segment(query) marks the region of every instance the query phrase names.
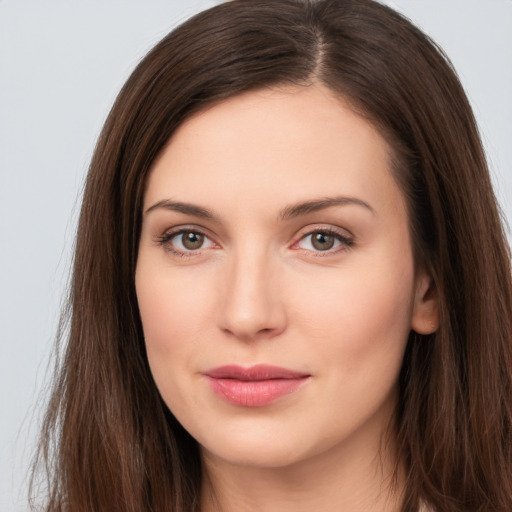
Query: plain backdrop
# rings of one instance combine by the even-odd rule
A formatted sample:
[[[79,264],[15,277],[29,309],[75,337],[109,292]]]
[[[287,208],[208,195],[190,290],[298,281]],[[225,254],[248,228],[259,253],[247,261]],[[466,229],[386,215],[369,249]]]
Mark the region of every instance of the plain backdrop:
[[[28,461],[33,452],[40,412],[37,407],[44,396],[45,376],[67,278],[82,185],[95,142],[110,106],[122,84],[141,57],[172,28],[195,12],[221,2],[213,0],[81,0],[0,0],[0,326],[0,511],[28,511],[25,494]],[[512,221],[512,0],[397,0],[386,2],[412,19],[443,47],[455,65],[475,110],[490,162],[497,193],[507,218]]]

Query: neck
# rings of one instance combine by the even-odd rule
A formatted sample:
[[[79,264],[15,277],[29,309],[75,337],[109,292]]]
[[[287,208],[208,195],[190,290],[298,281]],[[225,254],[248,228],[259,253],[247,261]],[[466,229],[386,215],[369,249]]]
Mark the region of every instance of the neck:
[[[403,487],[403,478],[400,471],[395,475],[395,447],[381,439],[374,445],[368,442],[368,437],[362,436],[360,444],[357,439],[347,440],[326,452],[284,467],[256,467],[248,465],[234,465],[204,450],[202,454],[205,477],[201,496],[202,512],[309,512],[316,509],[325,512],[345,510],[353,512],[399,512]]]

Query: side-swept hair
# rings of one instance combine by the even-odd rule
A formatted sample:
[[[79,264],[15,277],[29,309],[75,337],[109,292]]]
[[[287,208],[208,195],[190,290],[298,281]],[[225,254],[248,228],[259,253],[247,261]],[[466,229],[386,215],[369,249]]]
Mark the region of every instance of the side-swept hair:
[[[190,115],[214,103],[246,91],[283,84],[323,84],[350,103],[354,110],[374,124],[394,150],[394,174],[407,200],[416,264],[426,267],[432,275],[440,310],[440,328],[431,336],[410,335],[400,377],[395,433],[399,449],[398,459],[407,472],[403,512],[416,511],[421,501],[442,512],[510,512],[512,508],[512,293],[510,257],[472,109],[446,56],[433,42],[400,14],[372,0],[234,0],[200,13],[169,34],[141,61],[119,94],[100,136],[88,175],[80,217],[69,302],[67,336],[42,431],[39,458],[49,478],[46,512],[190,512],[198,509],[201,467],[197,443],[180,427],[159,396],[147,362],[134,284],[134,275],[141,224],[141,208],[146,179],[153,162],[178,126]]]

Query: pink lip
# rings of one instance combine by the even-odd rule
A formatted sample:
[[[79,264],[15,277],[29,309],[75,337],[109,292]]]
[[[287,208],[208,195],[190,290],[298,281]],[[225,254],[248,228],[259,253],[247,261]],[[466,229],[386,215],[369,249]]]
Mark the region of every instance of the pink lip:
[[[222,399],[232,404],[247,407],[259,407],[267,405],[297,390],[310,376],[309,374],[269,365],[258,365],[247,368],[235,365],[228,365],[219,367],[206,371],[205,374],[214,392]]]

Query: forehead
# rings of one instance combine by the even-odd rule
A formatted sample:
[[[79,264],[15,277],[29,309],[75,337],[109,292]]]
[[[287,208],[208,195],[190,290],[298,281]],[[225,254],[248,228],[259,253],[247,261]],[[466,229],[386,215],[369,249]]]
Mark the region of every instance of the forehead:
[[[314,85],[307,87],[286,87],[251,91],[221,102],[193,116],[179,127],[152,168],[145,200],[145,206],[168,196],[195,201],[207,206],[216,200],[234,202],[246,208],[264,199],[265,207],[311,198],[344,194],[359,197],[363,200],[393,202],[401,197],[390,171],[390,147],[373,125],[358,115],[341,99],[322,86]]]

